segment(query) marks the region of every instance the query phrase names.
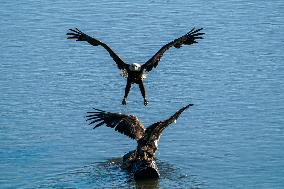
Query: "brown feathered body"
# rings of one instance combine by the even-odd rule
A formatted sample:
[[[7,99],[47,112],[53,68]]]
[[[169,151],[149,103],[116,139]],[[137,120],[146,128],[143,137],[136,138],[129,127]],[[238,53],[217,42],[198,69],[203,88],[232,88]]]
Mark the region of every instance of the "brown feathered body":
[[[74,28],[76,29],[70,29],[71,32],[67,33],[69,39],[74,39],[78,41],[85,41],[94,46],[101,46],[107,50],[109,54],[116,63],[118,69],[120,69],[122,76],[127,78],[127,82],[126,84],[124,97],[122,102],[123,106],[127,104],[127,98],[131,88],[131,84],[135,84],[139,85],[140,90],[143,97],[145,106],[148,104],[146,92],[143,81],[146,77],[144,76],[154,68],[156,68],[161,58],[167,50],[173,47],[176,48],[180,48],[184,45],[191,45],[195,43],[198,43],[197,39],[203,39],[202,35],[205,33],[201,33],[202,28],[198,29],[193,28],[193,29],[184,35],[172,41],[161,47],[159,51],[155,54],[147,61],[141,65],[136,63],[128,64],[109,47],[108,45],[101,41],[86,34],[79,30],[80,29]]]
[[[104,111],[97,109],[93,109],[96,110],[92,112],[88,112],[87,119],[90,123],[88,124],[97,124],[93,127],[96,128],[105,125],[108,127],[114,128],[117,131],[137,141],[137,147],[135,150],[131,151],[123,156],[123,162],[122,167],[132,172],[135,178],[145,177],[149,178],[159,177],[159,172],[155,160],[155,153],[158,148],[158,144],[162,133],[164,129],[177,120],[181,113],[194,104],[188,104],[188,105],[180,109],[174,114],[167,119],[162,121],[157,122],[151,125],[145,129],[143,124],[139,120],[136,116],[117,113],[113,113]]]

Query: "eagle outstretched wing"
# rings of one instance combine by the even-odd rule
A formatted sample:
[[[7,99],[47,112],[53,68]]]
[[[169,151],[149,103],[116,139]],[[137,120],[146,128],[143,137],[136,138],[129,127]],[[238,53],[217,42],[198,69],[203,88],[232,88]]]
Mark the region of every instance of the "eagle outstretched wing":
[[[161,58],[165,52],[166,51],[170,48],[172,47],[179,48],[183,46],[181,45],[190,45],[195,43],[199,43],[195,40],[198,39],[202,39],[203,37],[201,36],[205,33],[201,33],[198,31],[200,31],[204,28],[197,29],[193,28],[191,31],[180,37],[163,46],[159,51],[144,64],[141,67],[141,69],[146,71],[148,72],[150,71],[157,66]]]
[[[138,141],[138,140],[144,136],[145,130],[143,124],[139,121],[137,117],[132,115],[128,115],[108,112],[97,109],[94,108],[95,112],[87,112],[87,121],[90,121],[89,125],[90,124],[95,124],[94,129],[104,124],[108,127],[114,128],[117,131],[129,137]]]
[[[116,63],[118,68],[121,70],[127,69],[129,65],[124,62],[109,46],[102,42],[97,39],[93,38],[79,30],[80,29],[77,28],[73,29],[68,29],[72,32],[67,33],[68,36],[67,39],[75,39],[78,41],[86,41],[90,44],[94,46],[99,46],[99,45],[105,48]]]
[[[181,113],[187,109],[191,106],[193,106],[193,104],[188,104],[188,105],[184,107],[179,110],[169,118],[163,121],[160,121],[155,123],[151,125],[147,128],[146,129],[144,137],[147,141],[154,140],[158,140],[160,136],[161,135],[163,130],[172,123],[176,121],[181,114]]]

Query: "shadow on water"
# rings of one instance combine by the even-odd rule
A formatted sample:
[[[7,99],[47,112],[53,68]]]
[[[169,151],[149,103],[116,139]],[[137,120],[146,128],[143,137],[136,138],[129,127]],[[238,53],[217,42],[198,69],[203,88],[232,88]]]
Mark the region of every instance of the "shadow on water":
[[[36,188],[60,188],[64,189],[77,188],[127,188],[146,189],[171,188],[192,188],[196,189],[202,187],[202,183],[195,181],[197,180],[194,176],[190,176],[182,172],[182,170],[167,162],[157,160],[157,164],[159,168],[161,175],[160,179],[155,179],[141,180],[135,181],[132,175],[128,172],[122,169],[121,170],[122,158],[115,158],[108,160],[105,162],[98,162],[87,165],[81,168],[75,169],[64,173],[53,175],[37,184]]]

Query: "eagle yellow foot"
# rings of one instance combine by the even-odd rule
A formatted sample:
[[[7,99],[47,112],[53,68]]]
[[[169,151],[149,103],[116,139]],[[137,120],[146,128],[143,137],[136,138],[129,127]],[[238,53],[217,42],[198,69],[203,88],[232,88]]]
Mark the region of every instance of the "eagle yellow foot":
[[[126,105],[127,103],[127,101],[125,97],[122,101],[122,105]]]
[[[144,105],[147,106],[148,102],[146,98],[144,100]]]

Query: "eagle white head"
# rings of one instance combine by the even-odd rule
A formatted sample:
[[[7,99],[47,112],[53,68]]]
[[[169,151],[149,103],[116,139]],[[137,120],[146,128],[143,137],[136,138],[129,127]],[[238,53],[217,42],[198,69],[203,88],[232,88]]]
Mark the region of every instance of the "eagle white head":
[[[141,65],[137,63],[134,63],[130,65],[129,68],[131,71],[140,71],[141,69]]]

